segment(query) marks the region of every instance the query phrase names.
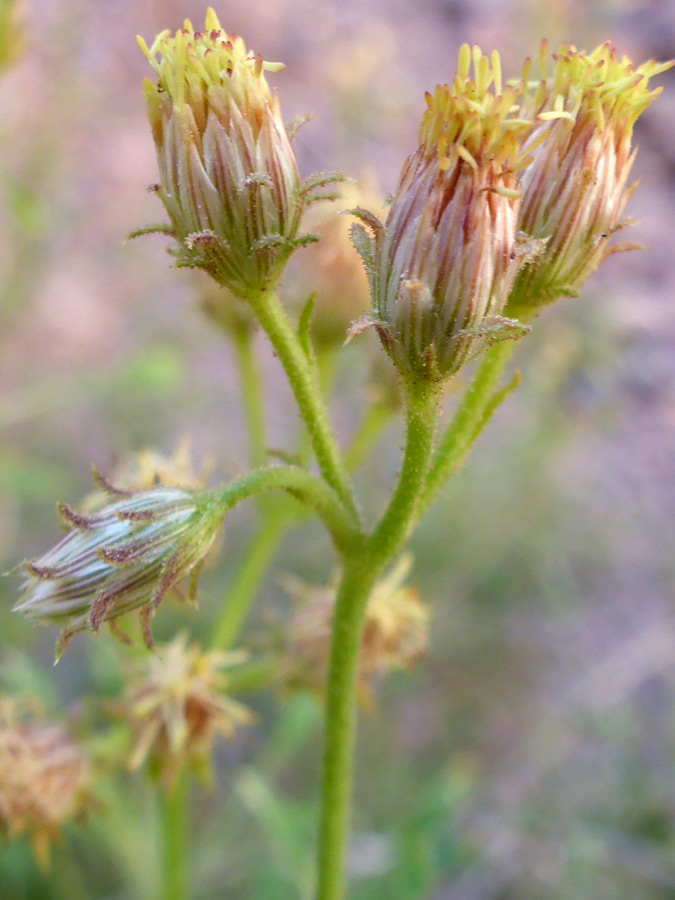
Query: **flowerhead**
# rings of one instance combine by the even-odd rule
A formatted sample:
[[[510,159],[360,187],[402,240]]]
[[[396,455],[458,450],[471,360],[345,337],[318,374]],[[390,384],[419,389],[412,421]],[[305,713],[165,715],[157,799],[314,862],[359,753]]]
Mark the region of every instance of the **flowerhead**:
[[[360,691],[362,699],[368,701],[370,696],[369,681],[373,676],[382,676],[395,669],[408,668],[423,656],[428,646],[429,614],[416,589],[405,584],[412,565],[411,556],[404,556],[388,575],[376,583],[368,602],[364,622],[360,658]],[[316,690],[323,690],[327,672],[336,595],[336,585],[323,587],[292,582],[288,586],[296,598],[298,606],[289,626],[290,642],[288,672],[288,681],[292,684],[309,686]]]
[[[544,305],[560,297],[577,295],[582,285],[606,257],[619,250],[634,249],[638,245],[611,243],[611,239],[629,223],[621,218],[633,188],[627,184],[635,155],[631,142],[635,121],[660,93],[660,88],[650,89],[649,80],[671,66],[672,62],[659,64],[652,60],[636,67],[626,56],[620,57],[611,43],[605,42],[589,53],[564,43],[550,62],[546,41],[541,48],[541,80],[530,80],[530,61],[523,72],[527,87],[523,102],[524,113],[537,122],[523,149],[534,160],[523,172],[519,229],[540,244],[534,259],[519,271],[506,314],[528,319]]]
[[[252,723],[254,717],[248,709],[227,695],[228,678],[224,670],[242,661],[242,653],[206,652],[196,643],[188,644],[187,634],[181,633],[171,643],[157,647],[143,668],[137,671],[130,681],[127,694],[126,712],[138,739],[131,760],[131,768],[138,768],[148,758],[169,783],[185,764],[196,764],[201,767],[208,766],[212,745],[218,732],[230,738],[239,726]]]
[[[503,85],[498,53],[488,58],[476,47],[462,46],[457,74],[451,85],[440,85],[426,99],[427,107],[420,124],[418,149],[405,161],[385,224],[359,209],[355,212],[374,233],[370,237],[361,225],[355,226],[354,239],[369,272],[376,327],[388,353],[401,371],[439,380],[453,374],[488,342],[522,333],[517,324],[506,322],[500,317],[520,263],[516,242],[519,202],[517,172],[525,164],[519,144],[531,126],[518,115],[517,101],[522,87]]]
[[[92,770],[88,759],[60,726],[35,718],[27,718],[25,707],[14,698],[0,697],[0,831],[13,838],[25,833],[30,835],[36,859],[45,869],[49,863],[51,842],[59,837],[61,826],[71,820],[84,814],[90,802],[88,791],[92,778]]]
[[[155,142],[160,173],[157,190],[169,216],[178,245],[178,263],[204,269],[239,297],[254,297],[275,284],[297,236],[300,212],[300,182],[296,162],[282,118],[277,96],[271,93],[264,72],[278,72],[284,65],[266,62],[247,49],[241,37],[224,32],[213,9],[208,9],[204,31],[195,31],[189,19],[173,36],[168,30],[160,33],[150,47],[139,37],[139,44],[156,73],[156,81],[145,79],[144,86],[148,114]]]
[[[146,447],[123,458],[113,471],[110,481],[114,484],[116,488],[128,493],[139,492],[158,487],[182,488],[193,490],[204,488],[206,480],[212,466],[212,460],[208,459],[202,463],[201,471],[197,470],[192,457],[189,437],[182,437],[171,454],[167,455],[151,447]],[[109,498],[109,490],[100,482],[94,491],[86,497],[80,505],[80,510],[85,512],[96,509],[105,504]]]
[[[165,487],[133,492],[121,492],[102,481],[108,492],[107,503],[95,511],[81,515],[62,503],[58,509],[70,531],[56,546],[39,558],[25,563],[24,593],[14,609],[39,623],[59,625],[62,629],[57,648],[57,659],[73,635],[87,628],[97,632],[104,621],[109,623],[119,637],[115,622],[121,616],[134,610],[141,610],[146,640],[150,644],[149,622],[166,594],[177,589],[180,582],[190,575],[190,597],[194,596],[200,566],[222,527],[224,514],[208,492]]]

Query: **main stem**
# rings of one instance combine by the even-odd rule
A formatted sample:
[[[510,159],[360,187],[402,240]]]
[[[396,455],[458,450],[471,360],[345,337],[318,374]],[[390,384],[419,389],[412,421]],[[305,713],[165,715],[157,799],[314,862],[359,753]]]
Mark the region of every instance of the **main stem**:
[[[356,717],[356,693],[362,630],[368,601],[377,578],[402,547],[414,518],[417,500],[428,469],[438,411],[439,395],[436,386],[425,382],[411,382],[406,387],[407,415],[408,419],[406,450],[398,485],[390,503],[379,524],[370,537],[364,539],[363,545],[348,557],[337,596],[331,643],[326,706],[326,728],[321,820],[319,840],[319,869],[318,900],[342,900],[345,894],[345,868],[351,800]]]
[[[285,370],[302,416],[308,430],[319,466],[325,479],[334,489],[348,510],[353,514],[357,514],[352,487],[332,430],[324,403],[321,398],[315,375],[298,337],[292,328],[284,310],[275,294],[268,293],[251,303],[261,324],[267,334]]]

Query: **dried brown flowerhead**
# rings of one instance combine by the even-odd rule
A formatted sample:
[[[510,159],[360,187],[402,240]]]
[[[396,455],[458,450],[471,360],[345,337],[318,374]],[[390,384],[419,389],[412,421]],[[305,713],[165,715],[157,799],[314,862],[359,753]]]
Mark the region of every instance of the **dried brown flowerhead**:
[[[412,565],[411,557],[405,555],[386,577],[376,583],[369,600],[364,622],[360,660],[360,691],[362,700],[368,701],[370,696],[369,681],[375,676],[382,676],[395,669],[408,668],[423,656],[428,646],[429,611],[422,602],[416,589],[404,584]],[[297,607],[289,627],[289,640],[287,676],[288,683],[309,687],[320,692],[324,690],[327,671],[336,593],[336,585],[321,587],[288,580],[288,587],[296,599]]]
[[[84,753],[71,739],[61,726],[37,718],[27,717],[26,705],[8,697],[0,697],[0,830],[12,839],[26,833],[30,837],[36,858],[44,869],[49,865],[51,843],[59,838],[63,824],[83,815],[91,804],[90,786],[92,779],[91,765]]]
[[[254,716],[247,708],[227,695],[228,679],[225,669],[243,661],[243,653],[205,651],[196,643],[188,644],[188,636],[182,632],[170,643],[157,647],[144,666],[135,672],[129,683],[126,704],[126,714],[136,735],[136,744],[131,759],[131,768],[138,768],[149,758],[158,773],[170,784],[185,765],[192,765],[208,771],[212,746],[218,733],[231,738],[238,727],[253,722]]]

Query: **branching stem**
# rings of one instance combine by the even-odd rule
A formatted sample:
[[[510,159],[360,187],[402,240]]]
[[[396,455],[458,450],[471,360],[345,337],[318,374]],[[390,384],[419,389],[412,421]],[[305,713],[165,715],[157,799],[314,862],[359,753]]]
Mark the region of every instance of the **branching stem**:
[[[354,516],[358,515],[351,483],[328,418],[326,407],[321,398],[313,368],[275,293],[268,293],[253,301],[252,305],[260,323],[267,334],[285,370],[309,434],[318,463],[325,480],[330,484],[346,508]]]
[[[356,713],[355,703],[362,629],[368,601],[376,580],[402,547],[414,518],[417,501],[424,482],[432,449],[440,396],[436,386],[425,382],[410,382],[405,389],[408,421],[406,449],[398,485],[389,505],[375,531],[347,559],[337,596],[332,636],[327,691],[325,748],[321,821],[319,841],[319,871],[318,900],[342,900],[345,893],[345,865],[349,826]]]
[[[213,503],[219,505],[225,514],[245,499],[274,490],[282,490],[309,506],[317,513],[331,533],[339,552],[347,552],[360,535],[354,516],[346,511],[335,491],[322,480],[303,469],[293,466],[269,466],[257,469],[223,486],[213,494]]]

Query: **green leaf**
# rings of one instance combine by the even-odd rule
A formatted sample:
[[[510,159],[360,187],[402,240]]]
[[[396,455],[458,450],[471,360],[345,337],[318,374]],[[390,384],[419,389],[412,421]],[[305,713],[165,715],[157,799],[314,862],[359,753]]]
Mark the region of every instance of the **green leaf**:
[[[350,237],[355,248],[362,260],[369,276],[374,269],[375,265],[375,240],[372,235],[368,234],[364,226],[358,223],[352,223],[350,230]]]
[[[318,188],[334,183],[343,183],[352,180],[342,173],[338,172],[319,172],[309,176],[303,183],[300,191],[301,195],[305,195]]]

